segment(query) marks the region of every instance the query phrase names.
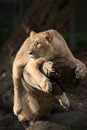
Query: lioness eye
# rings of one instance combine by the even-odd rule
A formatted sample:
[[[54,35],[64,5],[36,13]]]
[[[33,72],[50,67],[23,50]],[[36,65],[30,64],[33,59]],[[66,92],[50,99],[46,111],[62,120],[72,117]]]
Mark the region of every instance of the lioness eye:
[[[37,47],[40,48],[41,47],[41,43],[37,43]]]

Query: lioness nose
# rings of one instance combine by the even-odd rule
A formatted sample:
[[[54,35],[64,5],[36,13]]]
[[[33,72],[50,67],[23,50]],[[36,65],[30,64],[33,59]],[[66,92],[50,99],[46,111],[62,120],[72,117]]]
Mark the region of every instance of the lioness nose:
[[[31,54],[34,52],[30,51],[28,53],[29,55],[33,55]]]
[[[32,53],[33,52],[28,53],[31,55]]]

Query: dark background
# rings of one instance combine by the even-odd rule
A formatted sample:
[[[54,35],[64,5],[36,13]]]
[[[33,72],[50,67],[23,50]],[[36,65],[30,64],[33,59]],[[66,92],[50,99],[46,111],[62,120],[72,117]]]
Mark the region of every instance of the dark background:
[[[0,45],[6,41],[11,34],[11,33],[14,29],[20,22],[25,14],[27,9],[28,9],[33,1],[34,0],[0,0]],[[87,13],[86,15],[87,9],[87,1],[85,0],[82,1],[81,0],[78,6],[71,16],[71,17],[66,30],[63,33],[66,39],[68,39],[71,47],[75,46],[77,44],[79,46],[83,46],[87,44]]]

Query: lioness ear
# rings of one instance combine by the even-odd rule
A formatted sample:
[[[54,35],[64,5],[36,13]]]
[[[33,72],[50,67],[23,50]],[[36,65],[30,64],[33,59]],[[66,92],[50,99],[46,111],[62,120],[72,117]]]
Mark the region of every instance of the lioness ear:
[[[30,33],[30,37],[32,37],[37,33],[35,31],[31,31]]]
[[[50,33],[49,32],[45,32],[44,34],[44,38],[49,42],[53,41],[52,40],[52,37]]]

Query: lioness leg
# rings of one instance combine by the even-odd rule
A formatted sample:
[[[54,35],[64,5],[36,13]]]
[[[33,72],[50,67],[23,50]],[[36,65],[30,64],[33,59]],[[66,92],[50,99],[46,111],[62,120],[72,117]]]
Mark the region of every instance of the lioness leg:
[[[75,69],[76,78],[81,79],[85,77],[87,73],[87,69],[84,63],[83,63],[79,60],[75,58],[69,49],[67,49],[66,58],[71,61],[76,65],[76,71]]]
[[[83,63],[79,60],[74,57],[70,51],[67,51],[67,57],[66,58],[71,61],[76,65],[76,71],[75,69],[76,78],[81,79],[85,77],[87,73],[87,69],[84,63]]]
[[[13,77],[14,91],[14,106],[13,111],[14,109],[14,114],[17,115],[22,111],[21,99],[22,87],[21,79],[23,70],[23,67],[21,65],[17,64],[14,63],[13,66]]]
[[[74,57],[66,43],[66,42],[63,38],[58,32],[54,30],[54,35],[55,33],[54,38],[56,36],[56,40],[54,39],[54,42],[56,42],[55,46],[56,45],[55,47],[54,45],[55,51],[56,49],[59,54],[59,56],[64,57],[69,60],[73,62],[74,64],[75,62],[76,68],[75,74],[76,72],[76,78],[81,79],[79,78],[84,78],[84,77],[87,73],[87,69],[84,63],[83,63],[79,60]]]
[[[41,64],[44,62],[44,58],[40,58],[34,61],[29,62],[26,67],[27,69],[27,70],[31,76],[31,78],[32,76],[35,82],[36,82],[37,86],[39,86],[40,90],[41,90],[48,93],[52,91],[52,87],[51,83],[47,77],[43,74],[41,73],[39,69]],[[35,84],[31,85],[34,86],[34,85]]]

